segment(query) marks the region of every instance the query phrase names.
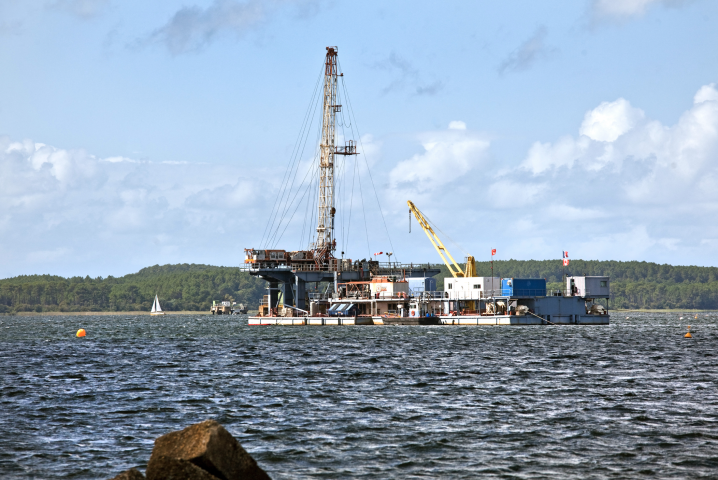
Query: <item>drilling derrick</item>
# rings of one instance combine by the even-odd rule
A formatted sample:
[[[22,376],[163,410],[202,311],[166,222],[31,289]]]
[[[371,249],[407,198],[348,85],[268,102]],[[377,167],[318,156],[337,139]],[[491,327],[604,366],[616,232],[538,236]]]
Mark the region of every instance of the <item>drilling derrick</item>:
[[[334,171],[336,155],[357,155],[355,143],[349,140],[344,147],[336,147],[335,138],[336,113],[341,111],[342,106],[337,103],[337,83],[339,75],[337,61],[337,47],[327,47],[323,89],[323,109],[322,134],[320,148],[320,176],[318,198],[317,238],[315,244],[315,258],[320,264],[325,265],[334,257],[333,253],[336,247],[336,242],[334,238],[334,218],[336,211],[334,201]]]
[[[317,238],[316,245],[317,253],[324,251],[328,253],[332,251],[334,206],[334,165],[335,143],[335,120],[337,109],[340,108],[336,103],[337,69],[337,52],[335,48],[328,46],[326,56],[323,95],[323,112],[322,135],[320,147],[320,174],[318,208]]]
[[[307,250],[284,250],[271,246],[269,241],[261,248],[245,248],[245,271],[268,281],[268,293],[265,297],[263,311],[269,315],[278,315],[282,303],[284,312],[306,312],[308,298],[306,290],[306,283],[332,282],[332,291],[336,292],[339,282],[369,280],[373,274],[389,274],[398,269],[407,277],[431,276],[439,273],[439,269],[415,265],[385,267],[381,272],[377,261],[354,261],[342,257],[342,261],[335,257],[336,243],[334,228],[336,210],[335,197],[335,168],[337,156],[358,155],[356,144],[353,140],[347,140],[343,146],[336,146],[336,114],[342,112],[342,106],[338,102],[343,95],[338,91],[339,78],[344,76],[339,71],[337,47],[328,47],[324,63],[322,106],[321,140],[319,147],[318,169],[319,176],[317,197],[316,238],[311,240]],[[270,229],[278,229],[285,217],[281,214],[277,224],[270,218]],[[292,201],[285,204],[285,209],[290,207]],[[277,204],[283,204],[281,198]]]

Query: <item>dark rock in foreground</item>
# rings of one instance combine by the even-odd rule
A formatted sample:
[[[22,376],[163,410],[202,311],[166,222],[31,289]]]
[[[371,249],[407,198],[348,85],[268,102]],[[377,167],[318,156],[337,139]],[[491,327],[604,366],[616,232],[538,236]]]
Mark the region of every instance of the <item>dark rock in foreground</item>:
[[[157,457],[166,457],[188,461],[209,473],[222,480],[269,480],[268,476],[232,435],[218,423],[212,420],[208,420],[197,424],[192,425],[180,431],[171,432],[156,439],[150,460],[150,466]],[[148,466],[147,475],[148,480],[162,480],[174,477],[165,476]]]
[[[146,473],[147,480],[270,480],[269,476],[263,471],[232,435],[218,423],[212,419],[190,426],[180,431],[171,432],[156,439]],[[111,480],[139,480],[144,478],[138,470],[130,469]]]
[[[144,475],[138,470],[134,468],[133,468],[121,473],[115,477],[110,480],[145,480]]]
[[[147,479],[198,480],[219,480],[219,478],[211,474],[189,461],[180,459],[163,456],[158,456],[153,454],[147,468]]]

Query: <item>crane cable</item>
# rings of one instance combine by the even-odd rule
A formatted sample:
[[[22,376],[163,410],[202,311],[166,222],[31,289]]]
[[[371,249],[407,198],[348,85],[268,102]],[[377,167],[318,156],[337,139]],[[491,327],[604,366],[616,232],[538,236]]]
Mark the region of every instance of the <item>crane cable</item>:
[[[301,189],[305,182],[308,174],[315,167],[315,163],[319,150],[319,146],[317,146],[317,150],[315,150],[315,154],[312,161],[309,166],[307,173],[297,189],[297,191],[291,201],[285,204],[284,210],[280,218],[274,233],[268,243],[274,242],[274,246],[275,248],[278,241],[278,239],[275,243],[274,239],[279,231],[281,225],[294,202]],[[294,184],[294,180],[293,180],[291,189],[289,190],[290,194]],[[297,171],[298,173],[299,164],[297,164]],[[286,231],[288,223],[284,230]],[[288,195],[287,200],[290,199]],[[291,221],[291,219],[287,222]],[[306,140],[305,145],[306,147]],[[295,175],[296,178],[296,172]]]
[[[456,242],[448,235],[439,228],[434,222],[429,219],[427,215],[423,212],[421,212],[421,215],[425,218],[432,228],[436,229],[437,230],[452,243],[464,253],[468,256],[470,256],[470,254],[465,250]]]
[[[364,158],[365,163],[370,179],[377,203],[377,204],[388,239],[393,252],[395,250],[389,232],[381,206],[371,172],[365,153]],[[345,93],[344,98],[348,101],[350,121],[352,122],[352,132],[354,132],[354,125],[356,125],[356,129],[357,137],[361,146],[362,151],[366,152],[363,146],[363,142],[359,134],[358,123],[351,103],[343,76],[341,78],[342,87]],[[395,258],[398,262],[398,257]],[[337,60],[339,66],[339,61]]]
[[[274,229],[274,224],[276,220],[287,192],[287,183],[292,172],[294,171],[294,175],[292,183],[293,188],[299,164],[298,160],[306,147],[307,138],[316,113],[316,102],[315,100],[322,77],[322,72],[324,64],[322,62],[322,67],[311,98],[309,104],[305,113],[301,128],[290,157],[290,162],[283,176],[281,184],[280,195],[275,196],[275,201],[270,214],[270,217],[265,227],[260,244],[264,244],[265,240],[269,241],[268,237]],[[301,144],[301,154],[298,152]],[[307,123],[310,117],[311,112],[311,121]],[[295,162],[297,170],[295,172]]]

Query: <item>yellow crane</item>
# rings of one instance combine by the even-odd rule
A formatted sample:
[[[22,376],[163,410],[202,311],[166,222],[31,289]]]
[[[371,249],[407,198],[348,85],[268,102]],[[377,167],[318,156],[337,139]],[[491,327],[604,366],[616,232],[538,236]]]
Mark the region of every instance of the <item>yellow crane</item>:
[[[467,258],[465,270],[462,270],[459,266],[433,230],[425,216],[421,212],[411,201],[407,201],[408,205],[410,209],[423,229],[429,239],[447,266],[453,277],[476,277],[475,260],[473,256],[468,256]],[[447,260],[450,259],[451,263]]]

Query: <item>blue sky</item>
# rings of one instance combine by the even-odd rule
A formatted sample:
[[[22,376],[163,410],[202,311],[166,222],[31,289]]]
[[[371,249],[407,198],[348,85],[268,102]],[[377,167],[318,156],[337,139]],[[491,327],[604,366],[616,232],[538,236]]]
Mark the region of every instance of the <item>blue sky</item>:
[[[309,0],[198,0],[145,2],[102,0],[0,0],[0,277],[37,273],[68,275],[121,275],[149,265],[180,262],[239,265],[245,247],[258,247],[315,85],[327,45],[336,45],[363,147],[359,166],[370,165],[377,194],[363,173],[368,234],[355,196],[350,234],[340,241],[350,258],[363,258],[376,251],[393,250],[400,261],[440,260],[415,223],[410,235],[406,200],[411,199],[459,246],[446,242],[457,258],[469,253],[483,260],[494,247],[499,258],[548,259],[567,249],[573,258],[653,261],[674,264],[716,265],[718,258],[718,49],[718,3],[705,0],[625,0],[470,2],[353,2]],[[298,249],[304,218],[300,212],[289,224],[279,248]],[[300,159],[305,167],[313,158],[309,153]]]

